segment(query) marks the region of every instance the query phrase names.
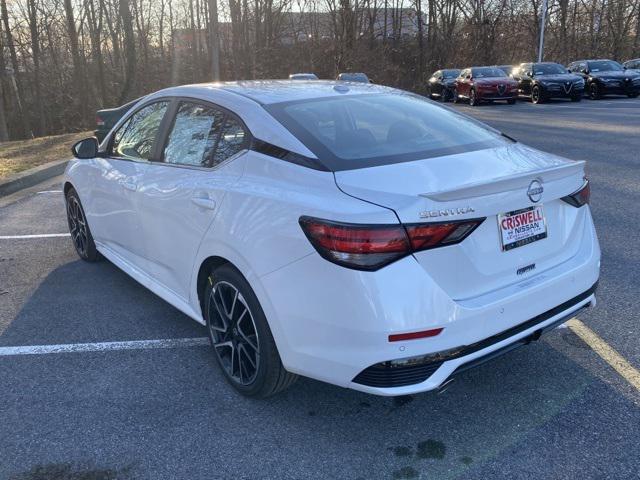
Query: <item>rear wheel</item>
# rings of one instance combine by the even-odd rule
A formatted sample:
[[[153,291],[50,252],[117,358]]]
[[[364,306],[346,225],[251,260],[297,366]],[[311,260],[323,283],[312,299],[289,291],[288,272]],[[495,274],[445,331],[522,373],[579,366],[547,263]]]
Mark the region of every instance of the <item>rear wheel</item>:
[[[590,84],[589,89],[589,98],[593,100],[597,100],[601,98],[601,94],[600,89],[597,83],[596,84],[595,82]]]
[[[478,104],[479,103],[477,98],[475,89],[471,89],[470,91],[469,98],[469,105],[472,106],[477,106]]]
[[[297,375],[291,374],[284,369],[266,318],[256,296],[246,280],[235,268],[228,264],[216,269],[210,273],[204,295],[204,314],[210,339],[218,362],[228,382],[243,395],[262,398],[270,396],[287,388],[297,379]]]
[[[68,225],[72,240],[77,253],[82,259],[88,262],[95,262],[100,259],[100,255],[96,248],[86,217],[77,192],[72,188],[66,193],[66,205]]]

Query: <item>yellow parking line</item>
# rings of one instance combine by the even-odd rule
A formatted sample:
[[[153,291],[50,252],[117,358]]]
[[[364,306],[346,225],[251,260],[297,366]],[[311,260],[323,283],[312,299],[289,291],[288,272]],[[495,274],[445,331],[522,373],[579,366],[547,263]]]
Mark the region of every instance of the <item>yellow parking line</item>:
[[[582,322],[576,318],[572,318],[566,323],[568,327],[586,343],[594,351],[623,377],[627,382],[640,391],[640,372],[635,368],[615,350]]]

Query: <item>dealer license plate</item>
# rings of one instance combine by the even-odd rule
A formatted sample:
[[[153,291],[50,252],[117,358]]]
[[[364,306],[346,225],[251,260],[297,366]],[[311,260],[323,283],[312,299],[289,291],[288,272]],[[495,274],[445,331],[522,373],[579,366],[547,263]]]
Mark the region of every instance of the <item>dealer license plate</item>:
[[[529,244],[547,237],[547,229],[542,205],[540,205],[498,215],[498,221],[501,238],[502,250],[506,251]]]

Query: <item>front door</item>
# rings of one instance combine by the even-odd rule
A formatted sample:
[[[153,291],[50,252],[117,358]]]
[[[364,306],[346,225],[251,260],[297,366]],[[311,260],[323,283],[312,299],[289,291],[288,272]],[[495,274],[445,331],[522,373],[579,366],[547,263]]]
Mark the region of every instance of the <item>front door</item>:
[[[200,243],[215,217],[227,190],[241,176],[241,162],[233,161],[246,150],[249,136],[242,122],[234,115],[220,107],[200,101],[183,99],[174,101],[171,110],[168,130],[159,154],[158,161],[147,164],[139,187],[138,194],[142,228],[147,250],[147,263],[145,268],[155,280],[186,301],[189,297],[189,284],[195,259]]]
[[[109,147],[103,156],[96,159],[96,174],[92,180],[92,190],[87,214],[98,246],[107,248],[129,263],[140,268],[144,264],[145,248],[137,202],[137,192],[145,167],[152,158],[161,123],[169,105],[169,101],[163,100],[144,106],[129,116],[114,134]]]

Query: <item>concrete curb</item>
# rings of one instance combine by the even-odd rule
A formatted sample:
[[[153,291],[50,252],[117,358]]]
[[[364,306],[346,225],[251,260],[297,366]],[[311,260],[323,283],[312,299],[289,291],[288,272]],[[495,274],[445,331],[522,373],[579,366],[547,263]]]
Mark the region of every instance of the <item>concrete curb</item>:
[[[50,178],[60,175],[64,172],[69,160],[59,160],[61,161],[50,162],[43,165],[26,170],[10,176],[0,181],[0,197],[7,196],[20,190],[33,186]]]

